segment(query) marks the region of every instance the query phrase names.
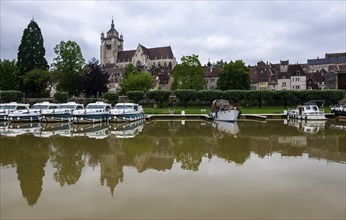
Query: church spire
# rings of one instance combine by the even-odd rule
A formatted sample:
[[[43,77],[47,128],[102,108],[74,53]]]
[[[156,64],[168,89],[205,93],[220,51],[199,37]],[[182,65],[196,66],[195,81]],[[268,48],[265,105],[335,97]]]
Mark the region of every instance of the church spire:
[[[112,18],[111,28],[114,29],[114,24],[113,15]]]

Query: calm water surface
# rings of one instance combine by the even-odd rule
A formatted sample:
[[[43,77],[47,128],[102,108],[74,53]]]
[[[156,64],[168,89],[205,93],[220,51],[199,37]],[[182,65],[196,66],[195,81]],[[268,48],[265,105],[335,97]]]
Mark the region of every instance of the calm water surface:
[[[155,121],[131,124],[124,127],[117,124],[85,125],[81,126],[65,124],[4,124],[0,126],[1,156],[0,166],[1,172],[1,219],[42,219],[63,218],[76,219],[127,218],[172,219],[187,218],[230,219],[234,218],[297,219],[346,219],[346,193],[346,123],[330,120],[325,123],[306,124],[277,121],[263,123],[242,121],[234,124],[217,124],[201,121]]]

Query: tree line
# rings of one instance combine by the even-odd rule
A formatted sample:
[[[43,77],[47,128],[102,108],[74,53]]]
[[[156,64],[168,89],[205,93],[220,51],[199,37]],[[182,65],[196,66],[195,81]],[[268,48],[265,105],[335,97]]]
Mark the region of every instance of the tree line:
[[[62,41],[54,47],[54,52],[56,56],[50,66],[45,58],[44,40],[39,25],[32,19],[24,30],[21,41],[18,49],[17,60],[0,60],[0,90],[16,90],[24,92],[26,97],[48,97],[51,90],[56,90],[62,92],[67,92],[69,96],[92,97],[107,92],[108,88],[107,86],[109,75],[104,69],[96,58],[91,58],[86,64],[80,47],[76,41]],[[180,89],[190,89],[201,90],[205,89],[207,81],[203,78],[205,72],[199,60],[197,55],[182,56],[181,61],[173,71],[173,90]],[[238,61],[228,64],[222,61],[217,64],[225,66],[225,71],[221,73],[218,88],[222,90],[229,89],[249,89],[250,85],[250,76],[249,71],[242,61]],[[155,85],[155,81],[151,73],[145,70],[138,71],[132,63],[126,66],[119,94],[125,94],[129,91],[141,91],[146,92],[153,89]],[[233,67],[236,71],[228,71]]]

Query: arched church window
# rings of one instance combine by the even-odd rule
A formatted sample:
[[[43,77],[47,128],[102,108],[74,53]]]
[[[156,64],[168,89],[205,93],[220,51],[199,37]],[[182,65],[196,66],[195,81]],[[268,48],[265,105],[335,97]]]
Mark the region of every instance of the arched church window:
[[[140,61],[138,60],[136,63],[137,68],[138,67],[142,65]]]
[[[158,67],[161,67],[161,63],[159,61],[158,63]]]
[[[169,68],[171,71],[172,67],[172,62],[169,62]]]
[[[164,67],[167,67],[167,64],[165,60],[164,65]]]

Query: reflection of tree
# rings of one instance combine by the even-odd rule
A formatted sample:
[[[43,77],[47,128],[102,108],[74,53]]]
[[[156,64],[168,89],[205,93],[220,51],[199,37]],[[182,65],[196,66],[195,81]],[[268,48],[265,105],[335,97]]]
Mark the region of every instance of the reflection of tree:
[[[198,171],[198,168],[202,160],[202,158],[206,153],[206,149],[205,151],[206,144],[205,139],[193,137],[189,138],[175,139],[175,146],[173,150],[177,161],[182,163],[182,169],[196,171]]]
[[[49,151],[47,142],[41,139],[30,136],[19,137],[21,140],[23,137],[23,141],[19,141],[18,149],[17,164],[17,172],[23,196],[27,201],[30,206],[36,204],[37,201],[41,193],[42,189],[43,180],[42,179],[45,174],[44,168],[47,161],[49,157]]]
[[[60,142],[59,139],[55,141],[55,145],[52,150],[51,162],[52,162],[54,168],[58,169],[54,174],[54,179],[59,182],[62,187],[65,183],[69,185],[74,184],[77,182],[81,175],[82,168],[84,167],[84,161],[82,157],[84,151],[82,148],[82,146],[77,144],[78,142],[71,140],[67,141],[67,140]]]
[[[15,166],[16,159],[16,155],[18,150],[19,145],[20,147],[20,141],[19,143],[20,138],[9,138],[2,136],[0,136],[0,165],[3,166]]]
[[[244,164],[244,163],[250,156],[250,149],[251,151],[250,143],[250,139],[246,138],[236,138],[238,139],[230,138],[223,138],[218,141],[219,146],[218,155],[220,158],[224,158],[225,160],[229,162],[233,161],[237,164]]]

